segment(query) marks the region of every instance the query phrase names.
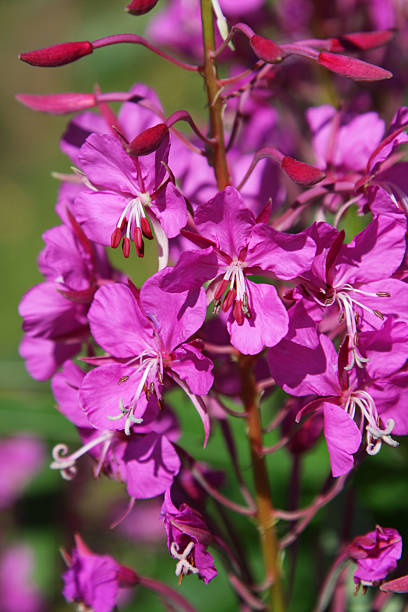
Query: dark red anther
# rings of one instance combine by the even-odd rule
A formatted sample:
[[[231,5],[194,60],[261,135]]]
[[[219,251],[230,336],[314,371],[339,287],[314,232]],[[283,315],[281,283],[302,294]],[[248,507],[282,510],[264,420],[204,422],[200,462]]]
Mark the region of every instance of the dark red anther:
[[[221,298],[224,294],[228,286],[229,282],[228,280],[224,279],[222,279],[222,280],[218,285],[214,295],[214,300],[220,300]]]
[[[250,45],[256,56],[260,59],[268,63],[276,64],[281,62],[284,58],[285,54],[281,47],[271,40],[270,39],[254,34],[250,39]]]
[[[238,325],[242,325],[244,320],[244,315],[242,309],[242,305],[241,301],[237,300],[234,302],[233,309],[233,315]]]
[[[349,338],[350,337],[346,336],[341,345],[338,355],[338,377],[340,386],[343,391],[347,389],[349,384],[349,380],[348,373],[346,369],[348,363],[349,345]]]
[[[236,290],[234,289],[230,289],[227,294],[222,304],[222,309],[225,313],[229,310],[233,303],[235,299],[236,295]]]
[[[122,244],[122,248],[123,254],[125,258],[128,258],[130,253],[130,241],[128,237],[124,237],[123,240]]]
[[[333,283],[335,270],[334,269],[337,259],[343,246],[344,241],[345,237],[345,232],[342,228],[334,241],[329,250],[326,257],[326,282],[329,287],[331,287]]]
[[[390,78],[393,76],[391,72],[370,63],[354,58],[346,56],[323,51],[319,55],[317,62],[331,71],[354,80],[365,81],[376,81]]]
[[[137,254],[137,255],[139,258],[143,258],[144,256],[144,244],[143,239],[140,247],[139,249],[137,245],[135,242],[135,246]]]
[[[159,0],[133,0],[127,5],[125,10],[129,13],[133,15],[143,15],[145,14],[154,8],[158,1]]]
[[[93,46],[91,42],[87,41],[79,41],[77,42],[71,42],[63,43],[40,49],[29,52],[19,54],[19,59],[34,66],[45,67],[55,67],[67,64],[77,60],[84,56],[93,52]]]
[[[149,221],[148,221],[147,217],[141,217],[141,227],[143,234],[148,240],[152,240],[153,236]]]
[[[112,248],[116,248],[119,246],[122,234],[122,232],[120,228],[116,227],[111,236],[111,246]]]
[[[163,122],[145,130],[130,142],[126,148],[126,152],[133,156],[142,156],[147,155],[157,150],[163,141],[168,135],[169,129]]]
[[[125,216],[122,221],[120,226],[120,230],[123,231],[127,224],[127,220]]]
[[[133,235],[133,239],[137,250],[139,251],[142,247],[143,243],[142,231],[140,227],[136,226],[134,229]]]
[[[322,180],[325,176],[324,172],[315,167],[285,155],[281,163],[281,167],[295,183],[303,185],[312,185]]]

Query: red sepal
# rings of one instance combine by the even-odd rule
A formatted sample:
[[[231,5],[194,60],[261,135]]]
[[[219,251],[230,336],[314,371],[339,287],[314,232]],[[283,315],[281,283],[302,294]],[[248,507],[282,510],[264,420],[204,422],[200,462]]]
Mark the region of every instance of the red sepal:
[[[133,15],[143,15],[145,14],[154,8],[158,1],[159,0],[133,0],[127,5],[125,10],[129,13]]]
[[[157,150],[163,141],[168,135],[168,128],[163,122],[145,130],[132,140],[126,148],[126,152],[133,156],[142,156],[147,155]]]
[[[311,165],[299,161],[288,156],[285,155],[281,163],[281,167],[295,183],[303,185],[312,185],[320,181],[325,177],[325,173]]]
[[[322,51],[319,55],[317,62],[328,69],[333,72],[354,80],[365,81],[375,81],[390,78],[393,76],[391,72],[377,66],[361,60],[338,54]]]
[[[270,39],[254,34],[250,39],[250,45],[252,49],[258,58],[268,63],[276,64],[281,62],[284,58],[285,54],[281,47],[271,40]]]

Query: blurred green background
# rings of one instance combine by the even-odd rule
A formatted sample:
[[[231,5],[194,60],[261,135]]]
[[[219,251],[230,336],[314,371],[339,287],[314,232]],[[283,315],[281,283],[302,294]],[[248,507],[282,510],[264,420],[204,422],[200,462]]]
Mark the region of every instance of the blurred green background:
[[[30,379],[17,352],[22,327],[16,308],[24,292],[42,280],[35,261],[42,246],[41,233],[58,222],[54,209],[58,184],[49,174],[53,171],[67,172],[70,163],[59,150],[58,141],[66,126],[67,117],[36,114],[14,101],[15,93],[53,93],[67,91],[90,91],[97,82],[102,90],[128,90],[133,83],[141,80],[156,89],[168,114],[179,108],[192,109],[195,116],[205,116],[205,101],[201,78],[164,63],[145,49],[126,45],[103,49],[79,62],[57,69],[37,69],[17,61],[17,53],[68,40],[94,39],[113,33],[132,31],[142,34],[147,18],[133,18],[124,12],[125,1],[113,0],[20,0],[16,2],[1,0],[1,47],[2,69],[1,106],[2,160],[0,165],[2,206],[1,236],[2,296],[0,375],[1,397],[0,436],[21,432],[33,432],[46,442],[49,448],[62,440],[74,449],[78,443],[77,431],[55,410],[48,383],[38,383]],[[73,531],[80,528],[94,552],[115,554],[118,560],[144,574],[158,577],[177,588],[174,567],[163,542],[152,547],[134,543],[126,543],[108,529],[107,511],[118,496],[123,502],[126,498],[120,486],[103,478],[97,483],[91,482],[89,463],[79,469],[86,474],[69,484],[46,467],[28,488],[25,496],[11,513],[2,518],[0,540],[4,543],[20,540],[34,545],[37,563],[34,576],[48,600],[48,610],[62,611],[72,609],[60,596],[62,563],[56,550],[62,545],[69,548]],[[407,477],[408,444],[404,440],[397,450],[384,448],[378,456],[365,461],[345,493],[327,509],[322,510],[301,541],[292,612],[305,612],[310,610],[316,594],[316,566],[323,576],[341,538],[346,532],[348,538],[374,528],[375,523],[400,529],[406,543],[408,486]],[[200,611],[234,612],[239,607],[223,573],[221,561],[216,558],[219,575],[208,588],[192,576],[182,582],[181,590]],[[181,442],[196,456],[219,468],[224,467],[225,454],[220,432],[216,430],[207,450],[202,450],[201,429],[197,416],[189,403],[179,394],[172,399],[182,419],[184,434]],[[325,447],[322,442],[307,458],[304,468],[304,494],[301,501],[305,503],[318,491],[327,476],[328,464]],[[269,463],[272,487],[278,507],[287,507],[291,462],[285,451],[280,451]],[[244,551],[262,578],[256,529],[239,517],[234,524],[244,540]],[[140,591],[128,610],[163,610],[155,595]],[[241,465],[250,482],[249,462],[243,424],[235,421],[233,427],[238,439]],[[142,265],[134,260],[122,267],[139,283],[155,269],[147,257]],[[354,598],[349,610],[365,612],[370,609],[370,596]],[[224,492],[239,502],[232,475]],[[265,408],[265,423],[273,411],[273,400],[267,400]],[[359,511],[347,522],[357,506]]]

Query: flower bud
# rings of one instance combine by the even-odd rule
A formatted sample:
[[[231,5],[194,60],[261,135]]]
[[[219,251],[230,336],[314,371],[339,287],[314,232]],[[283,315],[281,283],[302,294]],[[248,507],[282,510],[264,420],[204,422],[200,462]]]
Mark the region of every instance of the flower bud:
[[[322,180],[325,175],[321,170],[303,162],[297,160],[288,156],[284,156],[280,167],[285,171],[292,180],[297,183],[303,185],[312,185]]]
[[[261,36],[254,34],[250,39],[250,45],[252,49],[258,58],[268,63],[276,64],[282,61],[285,55],[283,50],[275,43],[271,40]]]
[[[126,148],[126,152],[133,156],[142,156],[147,155],[157,150],[168,134],[168,128],[163,122],[145,130],[130,142]]]
[[[335,52],[348,50],[349,51],[356,51],[372,49],[385,44],[391,40],[395,32],[392,30],[380,30],[382,31],[364,32],[359,32],[343,35],[336,38],[330,39],[331,46],[330,47],[330,51],[335,51]]]
[[[375,81],[393,77],[391,72],[377,66],[361,60],[346,56],[323,51],[319,55],[317,62],[331,71],[354,80],[365,81]]]
[[[145,14],[154,8],[158,1],[159,0],[133,0],[127,5],[125,10],[129,13],[133,15],[141,15]]]
[[[93,47],[91,42],[87,41],[79,41],[77,42],[73,42],[63,43],[25,53],[19,54],[19,59],[34,66],[47,67],[54,67],[67,64],[77,60],[83,56],[87,55],[93,52]]]
[[[54,114],[62,114],[75,112],[96,106],[96,102],[95,95],[91,93],[81,93],[65,92],[67,93],[44,95],[40,95],[20,94],[16,95],[16,99],[24,105],[33,110]]]

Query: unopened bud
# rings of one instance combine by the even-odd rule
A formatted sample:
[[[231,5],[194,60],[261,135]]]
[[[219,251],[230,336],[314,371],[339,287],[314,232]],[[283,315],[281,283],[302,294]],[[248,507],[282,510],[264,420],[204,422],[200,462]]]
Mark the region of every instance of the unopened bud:
[[[77,42],[73,42],[63,43],[25,53],[19,54],[19,59],[34,66],[45,67],[55,67],[67,64],[75,61],[93,52],[93,46],[91,42],[87,41],[79,41]]]
[[[133,15],[143,15],[145,14],[154,8],[158,1],[159,0],[133,0],[127,5],[125,10],[129,13]]]
[[[276,43],[269,39],[255,34],[250,39],[250,45],[252,49],[258,58],[268,63],[272,63],[273,64],[281,62],[284,58],[284,51]]]
[[[16,99],[24,105],[32,110],[54,114],[62,114],[80,111],[84,109],[90,108],[96,105],[95,95],[90,93],[79,93],[68,92],[60,94],[39,95],[21,94],[16,95]]]
[[[284,156],[280,167],[285,171],[292,180],[297,183],[303,185],[312,185],[322,180],[325,176],[324,172],[317,168],[288,156]]]
[[[372,49],[385,44],[391,40],[395,33],[393,30],[380,30],[382,31],[362,32],[351,33],[331,39],[330,51],[354,51]]]
[[[142,156],[147,155],[157,150],[168,134],[168,128],[163,122],[145,130],[130,142],[126,149],[127,153],[133,156]]]
[[[333,72],[354,80],[365,81],[373,81],[387,79],[393,76],[391,72],[377,66],[361,60],[338,54],[322,51],[319,55],[317,62],[328,69]]]

